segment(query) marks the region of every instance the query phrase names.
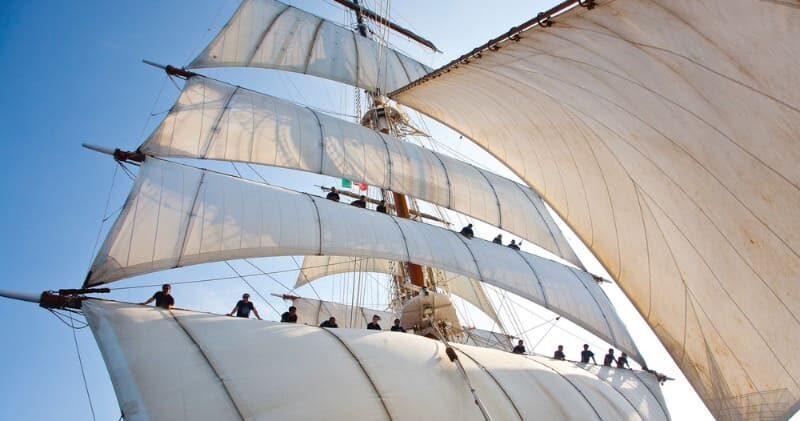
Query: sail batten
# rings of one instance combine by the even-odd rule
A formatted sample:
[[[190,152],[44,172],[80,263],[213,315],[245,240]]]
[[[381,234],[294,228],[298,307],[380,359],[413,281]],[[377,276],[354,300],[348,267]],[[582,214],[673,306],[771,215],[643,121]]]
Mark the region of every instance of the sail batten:
[[[800,9],[783,2],[751,2],[746,0],[670,1],[601,0],[591,9],[576,7],[555,18],[553,27],[525,30],[513,41],[501,41],[464,61],[393,95],[393,99],[433,117],[477,142],[533,187],[591,249],[657,334],[717,419],[786,419],[800,405],[800,361],[795,356],[800,337],[800,214],[800,183],[798,135],[800,131],[800,77],[794,70],[800,62]],[[758,31],[743,31],[742,22],[760,22]],[[525,159],[541,150],[553,159]],[[498,126],[495,121],[515,121]]]
[[[234,177],[156,159],[149,157],[141,167],[131,198],[124,207],[95,259],[87,285],[96,285],[173,267],[254,257],[306,255],[317,253],[328,255],[367,257],[410,262],[458,274],[505,289],[544,306],[544,294],[548,297],[547,308],[566,317],[640,361],[641,357],[633,341],[605,295],[589,274],[553,261],[478,239],[465,240],[460,234],[434,226],[334,202],[326,199],[243,180]],[[359,229],[353,230],[349,221],[357,222]]]
[[[418,79],[430,72],[430,68],[396,51],[327,20],[275,0],[244,0],[233,16],[212,41],[190,64],[189,68],[232,67],[256,67],[282,70],[312,75],[348,84],[374,92],[390,92]]]
[[[142,152],[156,156],[225,160],[283,167],[361,181],[449,208],[481,220],[517,235],[580,267],[581,263],[554,222],[539,195],[529,188],[498,175],[388,135],[320,113],[309,108],[200,76],[188,79],[181,95],[162,123],[140,148]]]

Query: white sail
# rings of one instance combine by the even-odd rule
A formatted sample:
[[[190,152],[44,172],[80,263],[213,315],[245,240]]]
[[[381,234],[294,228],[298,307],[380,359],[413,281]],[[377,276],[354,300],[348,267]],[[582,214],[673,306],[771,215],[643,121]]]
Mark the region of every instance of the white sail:
[[[420,78],[429,72],[430,68],[390,48],[381,45],[337,24],[275,0],[244,0],[234,15],[210,44],[190,63],[189,68],[228,67],[255,67],[284,70],[312,75],[352,85],[374,92],[389,92]]]
[[[720,419],[788,418],[800,405],[800,281],[800,71],[800,8],[793,1],[709,0],[600,0],[592,10],[580,6],[554,19],[553,27],[536,27],[479,54],[416,86],[393,95],[396,100],[436,118],[479,143],[538,191],[588,245],[652,327],[713,414]]]
[[[411,262],[456,273],[494,285],[531,300],[565,316],[641,362],[641,358],[629,334],[605,295],[589,274],[553,261],[478,239],[468,240],[456,232],[304,194],[239,179],[230,176],[150,158],[142,166],[130,196],[97,255],[86,284],[97,285],[144,273],[202,263],[256,257],[317,254],[368,257]]]
[[[528,187],[446,156],[364,127],[322,114],[290,102],[199,76],[188,79],[181,95],[161,124],[140,148],[142,152],[157,156],[211,159],[254,163],[296,169],[360,181],[404,194],[461,212],[518,235],[580,267],[580,262],[553,221],[541,198]]]
[[[389,260],[372,258],[362,258],[343,256],[305,256],[294,287],[298,288],[320,278],[337,274],[356,272],[367,272],[389,274],[395,273],[392,267],[393,263]],[[450,292],[454,294],[477,307],[499,325],[501,325],[499,318],[490,300],[486,295],[480,282],[455,273],[443,272],[444,279]]]
[[[514,346],[512,342],[514,337],[506,334],[482,329],[472,328],[464,328],[465,339],[464,343],[468,345],[477,346],[488,348],[492,348],[508,352],[511,352]]]
[[[363,307],[307,298],[296,298],[292,300],[293,304],[297,309],[298,323],[316,326],[332,317],[336,317],[337,325],[341,328],[357,328],[364,329],[371,322],[374,315],[378,315],[381,319],[380,323],[384,329],[388,329],[392,324],[396,317],[392,312],[375,310]]]
[[[168,310],[106,301],[88,300],[82,306],[110,374],[125,420],[167,420],[319,419],[418,420],[441,419],[484,420],[462,375],[446,355],[443,343],[411,334],[349,329],[326,329],[302,325],[239,319],[225,316],[179,310]],[[652,374],[623,370],[590,367],[579,364],[462,345],[453,345],[468,379],[493,420],[532,419],[592,419],[669,420]]]

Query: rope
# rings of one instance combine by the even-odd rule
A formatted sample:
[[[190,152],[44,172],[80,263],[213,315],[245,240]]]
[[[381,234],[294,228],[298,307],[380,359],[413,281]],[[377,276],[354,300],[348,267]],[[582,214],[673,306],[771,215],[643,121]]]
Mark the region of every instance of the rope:
[[[77,340],[76,329],[74,326],[74,320],[72,314],[68,314],[72,328],[72,332],[78,360],[80,367],[84,386],[87,397],[89,404],[93,420],[96,420],[96,416],[92,401],[91,395],[89,390],[84,367],[81,356],[78,342]]]
[[[439,327],[434,324],[434,332],[439,340],[446,346],[445,350],[448,357],[456,366],[457,370],[464,380],[474,398],[474,401],[486,421],[492,421],[492,418],[484,406],[469,378],[466,371],[461,363],[455,350],[448,342],[444,336],[439,330]]]
[[[209,278],[197,280],[171,282],[172,285],[201,283],[234,279],[256,277],[266,275],[298,271],[300,269],[287,269],[285,270],[280,270],[268,272],[264,272],[263,274],[258,274],[235,276]],[[164,283],[160,283],[158,284],[151,284],[135,286],[121,287],[114,288],[113,291],[122,290],[135,289],[159,287]],[[338,264],[338,263],[334,264],[319,265],[307,267],[310,268],[314,268],[330,266]]]
[[[94,259],[102,232],[105,222],[108,218],[108,210],[110,203],[111,198],[115,184],[118,171],[119,167],[115,165],[111,183],[107,196],[105,206],[103,212],[103,217],[100,224],[92,250],[89,261],[88,266],[90,269]]]

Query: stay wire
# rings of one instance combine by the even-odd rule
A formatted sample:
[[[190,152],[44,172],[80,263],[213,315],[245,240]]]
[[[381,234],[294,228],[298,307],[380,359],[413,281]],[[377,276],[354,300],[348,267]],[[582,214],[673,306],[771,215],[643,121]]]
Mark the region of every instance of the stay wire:
[[[100,239],[105,223],[108,218],[108,210],[110,203],[111,198],[115,184],[117,175],[119,168],[118,166],[115,166],[110,187],[108,192],[103,214],[101,221],[92,250],[88,264],[88,267],[91,267],[93,261],[95,256]]]
[[[92,415],[92,419],[96,421],[96,416],[90,392],[88,387],[88,383],[86,378],[85,371],[77,339],[76,329],[74,326],[74,320],[71,313],[69,315],[70,323],[72,327],[72,331],[74,342],[81,371],[84,386]]]

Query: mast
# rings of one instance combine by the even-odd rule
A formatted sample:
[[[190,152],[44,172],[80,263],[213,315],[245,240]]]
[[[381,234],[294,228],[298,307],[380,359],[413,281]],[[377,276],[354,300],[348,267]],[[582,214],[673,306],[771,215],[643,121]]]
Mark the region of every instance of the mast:
[[[350,8],[356,12],[357,27],[360,35],[363,37],[368,38],[367,28],[364,22],[364,17],[365,9],[359,4],[359,0],[353,0],[352,4],[351,2],[336,1]],[[363,123],[372,123],[372,128],[380,131],[386,134],[390,134],[391,126],[385,112],[374,112],[374,118],[370,119],[364,119]],[[395,211],[397,216],[402,218],[409,219],[411,215],[405,195],[395,192],[391,192],[394,202]],[[406,262],[406,266],[411,283],[416,286],[421,288],[425,287],[423,270],[421,266],[410,262]],[[380,97],[380,93],[370,92],[366,91],[370,94],[372,101],[373,109],[383,106],[385,103]],[[389,25],[388,19],[381,19],[380,23]],[[435,48],[430,44],[431,48]]]

